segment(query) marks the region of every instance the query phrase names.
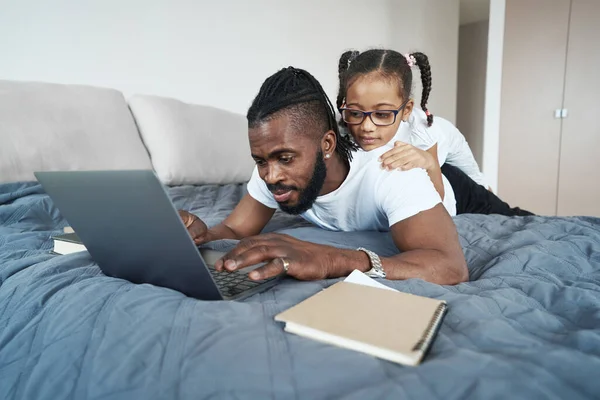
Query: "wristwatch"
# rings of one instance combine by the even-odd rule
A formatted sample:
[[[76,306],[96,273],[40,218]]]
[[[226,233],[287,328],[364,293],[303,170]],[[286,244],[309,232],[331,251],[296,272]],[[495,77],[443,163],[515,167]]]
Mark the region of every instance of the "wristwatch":
[[[364,273],[368,276],[376,278],[386,278],[386,273],[383,268],[380,258],[377,254],[363,247],[360,247],[356,250],[365,252],[369,258],[371,267],[372,268]]]

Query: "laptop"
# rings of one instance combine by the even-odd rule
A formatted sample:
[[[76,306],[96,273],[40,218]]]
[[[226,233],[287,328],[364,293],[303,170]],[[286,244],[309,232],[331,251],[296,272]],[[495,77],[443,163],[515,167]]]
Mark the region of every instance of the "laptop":
[[[225,253],[197,248],[163,186],[152,170],[127,170],[123,171],[70,171],[34,172],[35,176],[86,247],[91,256],[105,275],[125,279],[138,284],[146,283],[174,289],[188,296],[203,300],[239,300],[267,289],[277,283],[279,277],[258,281],[249,280],[247,272],[259,265],[236,272],[216,272],[213,264]]]

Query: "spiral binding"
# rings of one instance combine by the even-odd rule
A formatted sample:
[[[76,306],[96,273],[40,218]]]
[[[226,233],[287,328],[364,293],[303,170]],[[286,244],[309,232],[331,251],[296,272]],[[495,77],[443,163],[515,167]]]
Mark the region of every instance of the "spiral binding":
[[[417,342],[413,348],[413,351],[420,351],[425,352],[429,346],[439,327],[441,321],[447,309],[447,304],[443,301],[437,308],[430,323],[425,331],[422,339],[418,342]]]

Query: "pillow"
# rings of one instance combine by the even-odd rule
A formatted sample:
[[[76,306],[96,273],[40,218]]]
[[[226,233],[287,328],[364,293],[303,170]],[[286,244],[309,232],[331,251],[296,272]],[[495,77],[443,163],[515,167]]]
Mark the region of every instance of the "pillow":
[[[68,170],[145,169],[151,169],[150,160],[122,94],[115,90],[82,86],[27,82],[0,81],[0,183],[22,181],[35,181],[33,171]]]
[[[161,181],[169,185],[196,184],[222,184],[247,182],[251,175],[254,163],[251,157],[247,131],[247,122],[245,116],[231,112],[207,106],[187,104],[178,100],[160,97],[136,95],[129,100],[129,105],[137,123],[142,138],[150,154],[153,166]]]

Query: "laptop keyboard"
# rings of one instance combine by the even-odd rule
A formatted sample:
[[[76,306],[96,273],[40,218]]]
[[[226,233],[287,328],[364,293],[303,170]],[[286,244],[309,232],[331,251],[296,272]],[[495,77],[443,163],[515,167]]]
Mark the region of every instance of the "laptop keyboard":
[[[217,272],[211,264],[208,267],[219,289],[224,296],[232,297],[276,278],[272,278],[256,281],[250,280],[247,272],[241,272],[237,271],[233,272]]]

